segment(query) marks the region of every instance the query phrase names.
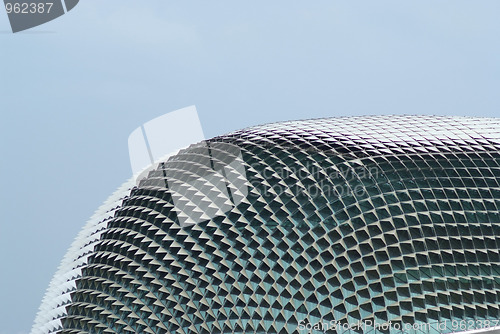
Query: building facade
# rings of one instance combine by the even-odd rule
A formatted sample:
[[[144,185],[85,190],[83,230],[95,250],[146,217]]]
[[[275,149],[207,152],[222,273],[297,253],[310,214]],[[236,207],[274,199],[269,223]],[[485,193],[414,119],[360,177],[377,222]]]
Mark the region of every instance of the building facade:
[[[320,119],[278,123],[248,128],[192,145],[159,164],[136,184],[130,179],[91,219],[70,249],[48,290],[33,328],[33,333],[335,333],[449,333],[496,326],[500,316],[500,119],[421,116],[372,116]]]

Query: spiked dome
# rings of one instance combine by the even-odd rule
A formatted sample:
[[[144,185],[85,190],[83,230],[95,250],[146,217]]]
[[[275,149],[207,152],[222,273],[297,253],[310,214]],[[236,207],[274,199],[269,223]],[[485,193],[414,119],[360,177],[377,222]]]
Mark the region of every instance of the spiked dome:
[[[78,267],[77,275],[67,276],[59,272],[55,278],[72,283],[56,313],[45,307],[38,316],[51,324],[35,323],[34,332],[84,333],[298,333],[301,324],[337,321],[350,324],[364,321],[429,326],[427,333],[447,333],[455,331],[453,321],[473,321],[473,329],[499,318],[500,276],[500,119],[418,116],[372,116],[295,121],[264,125],[237,131],[192,145],[161,163],[134,187],[125,186],[120,192],[121,203],[99,227],[88,253],[77,242],[70,252],[87,254],[78,263],[69,256],[65,268]],[[345,332],[362,332],[353,327]]]

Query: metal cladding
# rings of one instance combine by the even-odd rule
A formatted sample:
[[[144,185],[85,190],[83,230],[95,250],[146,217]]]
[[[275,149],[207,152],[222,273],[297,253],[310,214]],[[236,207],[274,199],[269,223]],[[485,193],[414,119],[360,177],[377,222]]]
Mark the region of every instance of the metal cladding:
[[[500,120],[483,118],[416,116],[374,116],[320,119],[279,123],[248,128],[193,145],[161,163],[133,188],[105,225],[81,269],[63,313],[56,317],[62,326],[39,332],[78,333],[345,333],[447,333],[494,326],[500,317]]]
[[[101,234],[106,228],[108,220],[113,218],[114,212],[120,205],[124,197],[126,197],[134,184],[133,179],[131,179],[126,182],[110,196],[88,221],[70,247],[60,264],[46,292],[30,334],[37,334],[54,333],[62,329],[61,318],[67,313],[65,308],[71,301],[71,294],[76,288],[76,279],[81,278],[81,269],[87,264],[89,255],[92,254],[95,245],[99,240]]]

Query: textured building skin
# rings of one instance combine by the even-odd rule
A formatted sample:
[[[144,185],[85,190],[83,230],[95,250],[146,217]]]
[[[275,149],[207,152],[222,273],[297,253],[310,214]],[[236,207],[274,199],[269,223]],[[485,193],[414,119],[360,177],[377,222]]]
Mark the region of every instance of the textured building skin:
[[[126,182],[113,193],[94,214],[85,225],[72,244],[60,264],[47,290],[34,323],[31,334],[38,334],[53,333],[62,329],[61,319],[66,313],[66,307],[71,301],[71,294],[76,288],[76,279],[81,278],[81,268],[87,264],[89,255],[93,252],[95,244],[99,241],[101,233],[106,229],[108,220],[112,219],[116,210],[120,205],[123,199],[129,194],[130,190],[134,185],[134,180],[131,179]]]
[[[300,326],[335,321],[348,324],[373,321],[380,324],[415,325],[419,330],[406,330],[407,333],[446,333],[495,325],[499,317],[500,285],[500,119],[412,116],[375,116],[325,119],[279,123],[240,130],[208,141],[212,166],[224,165],[237,158],[233,147],[240,149],[245,174],[229,169],[231,183],[209,177],[205,167],[206,152],[201,144],[193,145],[161,164],[134,188],[109,220],[88,257],[60,320],[59,333],[307,333]],[[338,330],[353,333],[398,333],[397,325],[390,328]],[[173,192],[166,175],[182,184]],[[192,223],[186,224],[179,207],[188,213]],[[333,328],[312,331],[312,333],[335,333]]]

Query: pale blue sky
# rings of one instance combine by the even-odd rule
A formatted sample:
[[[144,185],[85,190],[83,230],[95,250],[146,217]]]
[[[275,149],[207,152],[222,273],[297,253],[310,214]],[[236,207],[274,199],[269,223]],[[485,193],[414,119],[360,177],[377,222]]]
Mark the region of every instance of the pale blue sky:
[[[28,333],[45,290],[66,250],[80,229],[100,203],[131,175],[127,152],[127,136],[139,125],[166,112],[190,105],[196,104],[207,138],[243,127],[274,121],[332,116],[370,114],[422,114],[500,116],[500,1],[310,1],[182,1],[82,0],[75,9],[57,20],[24,33],[11,34],[5,11],[0,10],[0,103],[1,121],[0,266],[0,334]]]

